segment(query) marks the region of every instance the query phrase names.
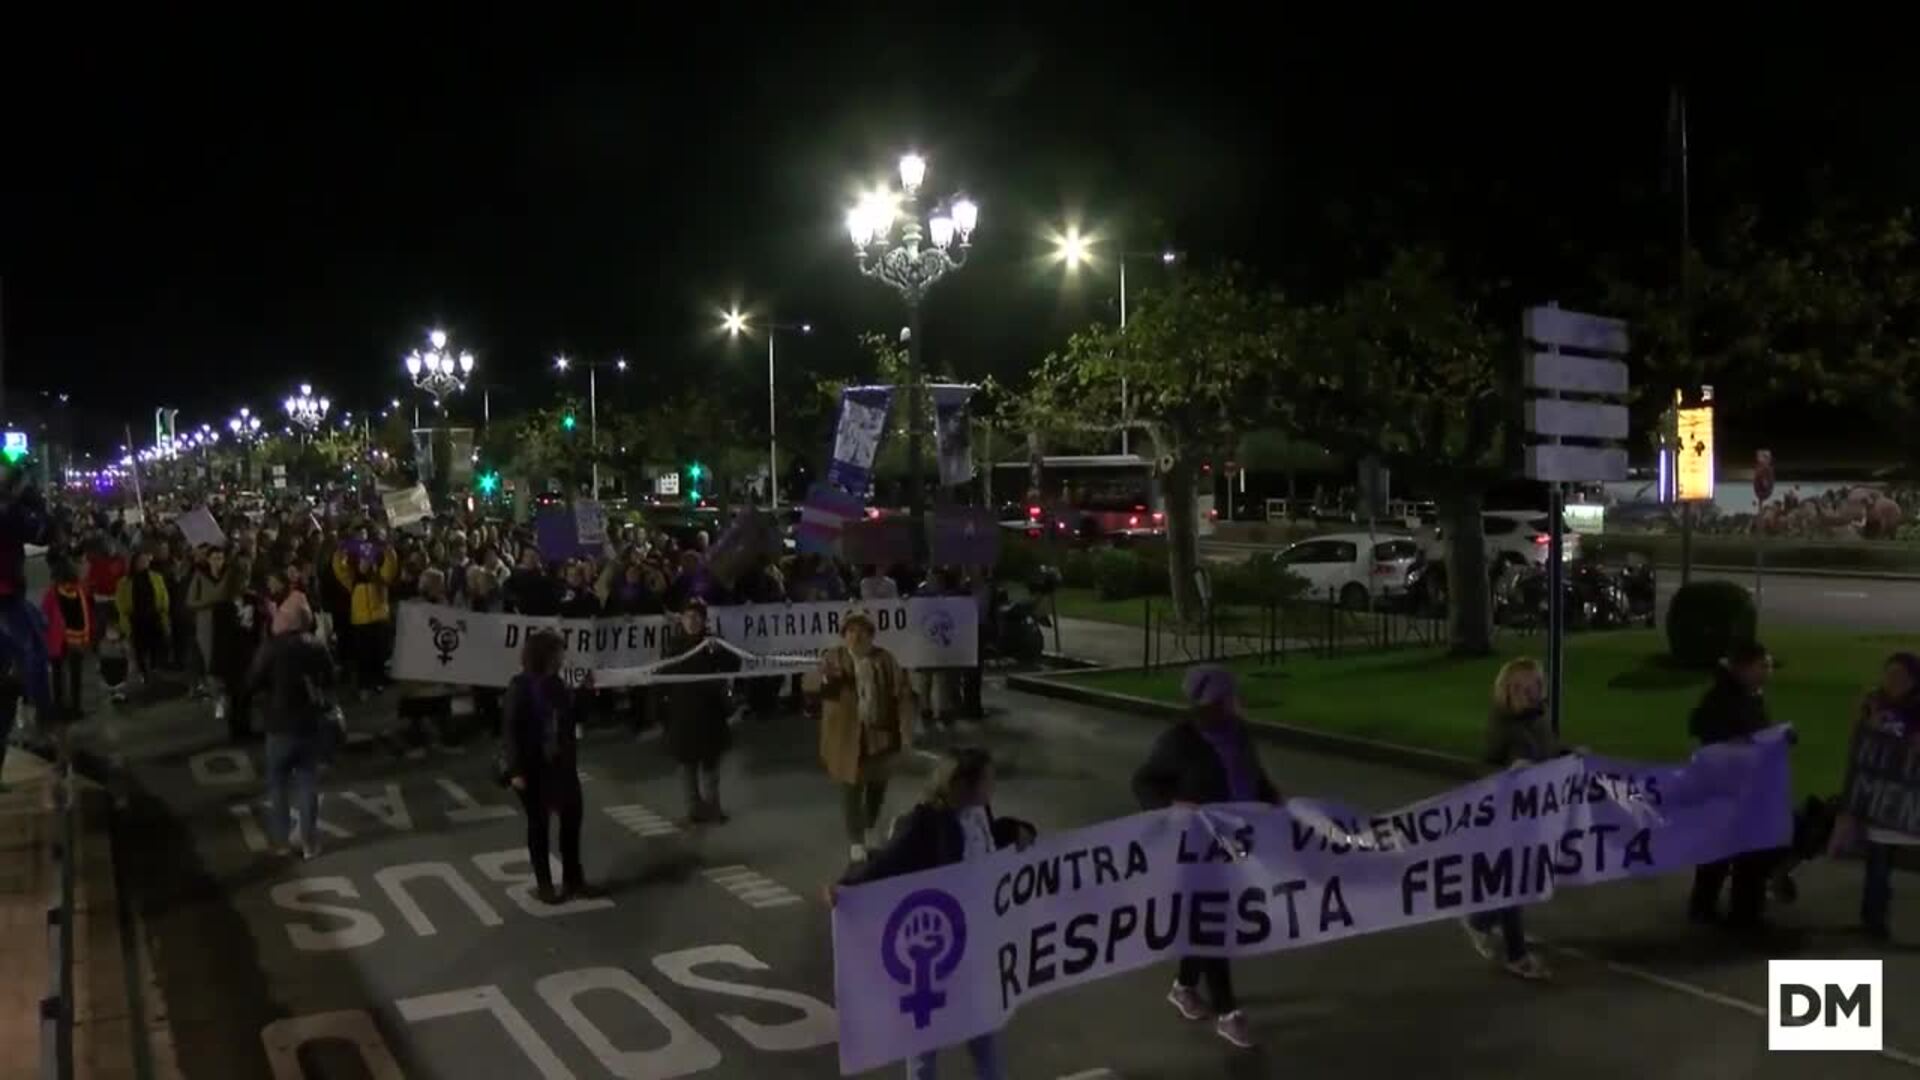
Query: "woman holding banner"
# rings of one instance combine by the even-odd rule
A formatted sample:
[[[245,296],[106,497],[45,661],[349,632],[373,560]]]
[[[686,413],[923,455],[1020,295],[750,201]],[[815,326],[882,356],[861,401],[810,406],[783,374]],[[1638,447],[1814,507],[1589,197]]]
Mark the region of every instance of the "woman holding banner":
[[[851,862],[862,863],[881,840],[876,832],[893,762],[910,745],[914,711],[912,691],[905,671],[888,651],[875,643],[875,625],[864,612],[852,612],[842,620],[843,644],[824,653],[819,671],[821,708],[820,755],[829,777],[840,787]]]
[[[986,857],[1002,847],[1029,847],[1037,833],[1031,824],[1016,819],[996,817],[991,809],[994,776],[990,753],[980,748],[957,748],[948,752],[935,770],[927,796],[905,816],[891,838],[866,862],[850,868],[841,884],[856,885]],[[997,1031],[968,1039],[967,1046],[977,1080],[1002,1080],[1006,1075]],[[909,1060],[909,1080],[935,1080],[937,1063],[936,1053],[928,1052]]]
[[[1215,803],[1280,802],[1277,791],[1261,764],[1246,730],[1235,678],[1228,669],[1213,664],[1188,669],[1183,688],[1193,709],[1156,741],[1148,758],[1133,777],[1133,790],[1143,808],[1196,807]],[[1188,1020],[1199,1020],[1208,1013],[1196,987],[1204,977],[1219,1036],[1239,1048],[1251,1048],[1254,1042],[1234,993],[1228,959],[1220,957],[1183,957],[1167,1000]]]
[[[1546,713],[1546,690],[1543,672],[1535,660],[1523,657],[1506,662],[1494,680],[1488,726],[1488,763],[1503,768],[1520,767],[1558,756],[1563,752]],[[1528,949],[1519,906],[1474,914],[1462,920],[1471,944],[1483,959],[1494,959],[1496,933],[1503,939],[1505,970],[1523,979],[1536,980],[1550,978],[1550,972],[1539,956]]]
[[[722,757],[732,747],[729,720],[732,707],[726,674],[739,670],[740,658],[707,638],[707,606],[696,598],[680,613],[678,631],[669,639],[668,652],[677,659],[660,670],[660,674],[687,678],[665,683],[660,694],[664,704],[666,745],[683,773],[689,824],[724,824],[730,819],[720,805],[718,768]]]
[[[1689,733],[1703,745],[1749,738],[1770,726],[1763,694],[1773,669],[1773,659],[1764,647],[1755,641],[1734,645],[1722,662],[1714,683],[1690,716]],[[1697,865],[1689,906],[1689,917],[1700,923],[1720,923],[1719,894],[1731,876],[1729,907],[1724,923],[1729,929],[1750,930],[1760,928],[1768,876],[1778,855],[1771,851],[1757,851]]]
[[[1904,652],[1892,655],[1883,667],[1881,685],[1865,697],[1860,708],[1860,725],[1864,730],[1897,735],[1911,742],[1920,738],[1920,657]],[[1866,827],[1865,868],[1861,907],[1862,926],[1870,937],[1881,942],[1890,939],[1889,909],[1895,848],[1920,845],[1920,836],[1881,827]]]

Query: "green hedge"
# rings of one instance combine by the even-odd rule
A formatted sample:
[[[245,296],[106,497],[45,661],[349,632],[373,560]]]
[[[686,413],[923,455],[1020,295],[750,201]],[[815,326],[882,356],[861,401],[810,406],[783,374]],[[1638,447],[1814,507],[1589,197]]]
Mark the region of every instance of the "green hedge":
[[[1670,654],[1681,665],[1698,668],[1711,667],[1728,654],[1730,647],[1737,643],[1753,640],[1756,631],[1757,615],[1750,593],[1742,586],[1734,582],[1710,581],[1692,583],[1678,590],[1671,599],[1665,622]]]

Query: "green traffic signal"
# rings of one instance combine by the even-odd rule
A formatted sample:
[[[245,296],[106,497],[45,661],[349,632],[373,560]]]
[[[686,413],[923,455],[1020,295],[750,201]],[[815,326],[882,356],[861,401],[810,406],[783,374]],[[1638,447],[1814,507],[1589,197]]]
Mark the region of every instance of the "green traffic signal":
[[[495,472],[485,472],[478,477],[478,488],[481,494],[489,497],[495,494],[499,485],[499,474]]]
[[[697,461],[689,464],[687,471],[690,479],[696,482],[700,480],[704,472],[703,466]]]
[[[576,417],[570,411],[563,416],[561,423],[563,430],[570,432],[574,431],[577,425]]]
[[[689,489],[688,496],[690,502],[699,503],[702,494],[696,489]]]

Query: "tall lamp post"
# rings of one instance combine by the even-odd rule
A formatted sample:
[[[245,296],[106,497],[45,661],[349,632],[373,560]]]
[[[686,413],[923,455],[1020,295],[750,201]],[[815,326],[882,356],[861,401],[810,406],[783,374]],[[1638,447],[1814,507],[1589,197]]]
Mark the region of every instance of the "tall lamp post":
[[[812,333],[811,323],[790,324],[769,321],[765,326],[767,333],[767,373],[769,440],[769,508],[777,510],[779,506],[777,458],[776,396],[775,367],[775,342],[779,331],[793,331],[804,335]],[[723,316],[723,328],[732,336],[751,333],[747,316],[736,309],[728,312]]]
[[[1053,258],[1072,273],[1094,262],[1095,237],[1081,233],[1077,227],[1071,225],[1055,233]],[[1123,251],[1117,254],[1119,327],[1124,334],[1127,323],[1127,265],[1129,261],[1155,259],[1165,266],[1171,266],[1179,260],[1180,254],[1170,248],[1159,252]],[[1130,454],[1130,429],[1123,423],[1130,418],[1128,381],[1124,371],[1121,376],[1121,454]]]
[[[441,328],[429,332],[429,347],[425,350],[415,350],[404,356],[404,366],[415,387],[431,395],[437,403],[444,405],[445,398],[464,389],[475,367],[473,354],[464,350],[457,352],[448,347],[448,335]]]
[[[597,370],[604,367],[623,373],[627,370],[628,364],[622,357],[610,362],[600,361],[582,361],[560,355],[555,357],[554,364],[556,370],[563,373],[575,366],[584,366],[589,373],[590,446],[593,456],[591,467],[592,498],[598,499],[601,491],[597,455]]]
[[[283,400],[283,408],[292,424],[301,429],[310,438],[323,424],[332,403],[325,395],[315,396],[311,384],[300,384],[298,395],[292,395]]]
[[[235,442],[240,446],[242,455],[242,468],[246,482],[251,485],[254,481],[251,458],[253,446],[260,436],[261,422],[259,417],[252,414],[248,408],[243,406],[239,409],[237,414],[227,421],[227,427]]]
[[[846,216],[846,225],[862,273],[894,287],[904,299],[909,310],[908,405],[909,506],[917,545],[923,543],[924,494],[921,443],[922,411],[921,304],[930,287],[964,264],[978,219],[978,205],[964,196],[953,197],[945,207],[937,207],[922,227],[918,198],[926,170],[926,160],[915,153],[901,157],[898,168],[902,192],[884,188],[868,193]],[[900,225],[898,244],[890,240],[896,222]]]

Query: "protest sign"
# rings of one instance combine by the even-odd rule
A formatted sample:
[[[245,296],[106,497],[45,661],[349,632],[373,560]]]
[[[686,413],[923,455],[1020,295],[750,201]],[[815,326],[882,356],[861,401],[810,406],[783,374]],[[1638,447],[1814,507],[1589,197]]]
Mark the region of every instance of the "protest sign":
[[[1646,764],[1579,754],[1505,772],[1387,813],[1367,814],[1316,799],[1175,809],[1141,814],[1046,837],[1031,847],[841,890],[832,912],[841,1072],[850,1075],[999,1029],[1019,1006],[1034,998],[1182,956],[1252,956],[1543,900],[1557,888],[1676,871],[1707,861],[1787,843],[1791,830],[1785,731],[1776,727],[1752,742],[1706,746],[1684,765]]]
[[[544,561],[551,563],[597,553],[597,549],[583,544],[578,531],[578,518],[571,508],[551,505],[536,512],[534,520],[535,540],[538,551]]]
[[[1920,749],[1901,729],[1879,730],[1863,727],[1857,731],[1851,748],[1840,813],[1851,815],[1870,825],[1920,836]]]
[[[474,453],[474,430],[470,428],[451,428],[446,431],[447,485],[450,490],[464,489],[471,484],[473,477]]]
[[[431,500],[424,485],[417,484],[411,488],[382,493],[381,498],[383,507],[389,526],[396,529],[403,528],[432,517]]]
[[[971,420],[968,405],[975,388],[964,384],[932,384],[928,388],[934,407],[934,428],[938,470],[941,484],[950,487],[966,483],[975,476],[971,444]]]
[[[209,510],[203,505],[180,515],[174,521],[188,544],[194,547],[207,546],[224,548],[226,540],[223,532]]]
[[[871,481],[871,468],[884,433],[893,395],[892,386],[864,386],[844,388],[833,450],[827,477],[835,486],[864,498]]]
[[[841,532],[841,553],[846,562],[859,566],[871,565],[883,568],[913,560],[913,523],[904,517],[854,521],[847,523]]]
[[[936,507],[931,519],[930,550],[932,562],[937,565],[968,566],[993,566],[998,559],[1001,529],[993,513],[986,508],[955,506]]]
[[[750,510],[738,514],[726,527],[712,544],[708,553],[707,566],[715,579],[732,589],[740,576],[755,566],[778,559],[784,550],[779,528],[771,515],[762,511]]]
[[[801,518],[795,531],[796,548],[802,552],[823,554],[832,552],[847,524],[861,518],[865,501],[859,496],[841,491],[824,482],[816,482],[810,489],[802,506]]]
[[[647,680],[620,673],[646,667],[664,658],[671,616],[568,619],[471,612],[455,607],[410,601],[397,605],[393,674],[396,679],[463,685],[504,686],[519,669],[519,651],[529,634],[538,629],[558,630],[567,646],[566,669],[573,680],[591,669],[598,685],[609,687]],[[841,619],[851,610],[865,610],[877,624],[877,641],[907,667],[971,667],[977,658],[977,607],[970,598],[919,598],[864,604],[834,602],[717,606],[708,609],[709,633],[757,657],[812,657],[841,642]]]
[[[597,500],[581,499],[574,502],[574,514],[577,542],[583,548],[598,550],[607,543],[605,510]]]

